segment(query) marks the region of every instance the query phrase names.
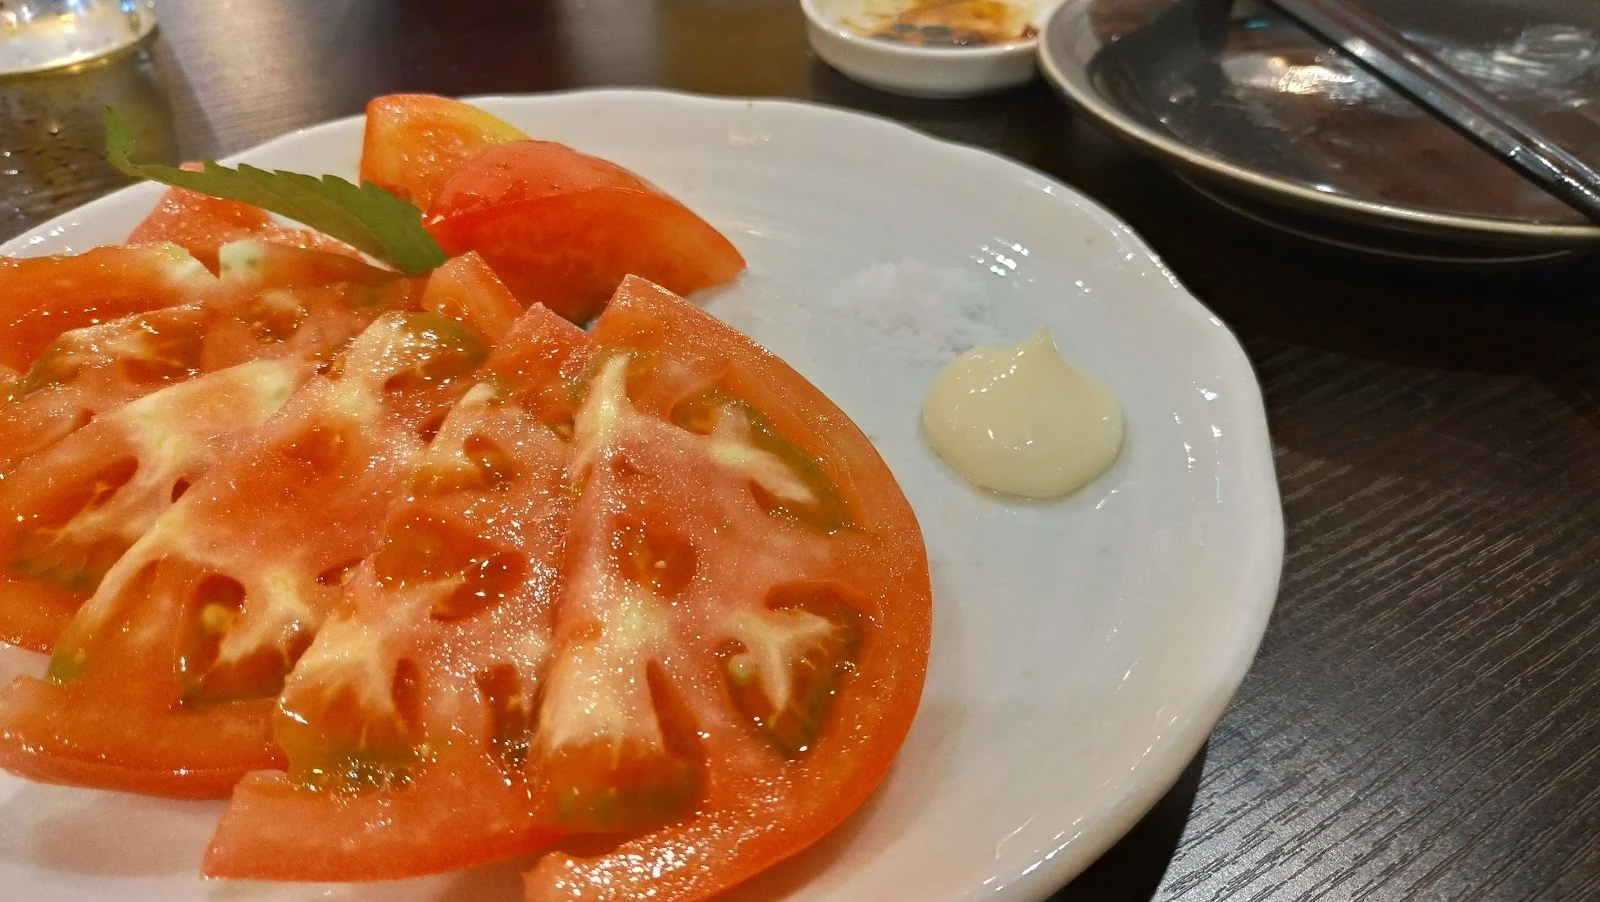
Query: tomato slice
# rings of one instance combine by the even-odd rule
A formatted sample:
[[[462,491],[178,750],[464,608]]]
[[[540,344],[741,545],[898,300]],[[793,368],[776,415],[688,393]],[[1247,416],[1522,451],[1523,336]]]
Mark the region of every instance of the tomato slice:
[[[213,285],[215,280],[200,262],[176,245],[163,244],[137,247],[99,247],[79,255],[23,259],[0,258],[0,366],[25,371],[52,340],[65,331],[106,322],[124,316],[179,304],[193,299]]]
[[[213,272],[217,272],[219,250],[224,245],[244,239],[254,239],[304,248],[314,248],[350,256],[358,256],[354,249],[318,232],[280,226],[261,208],[233,201],[212,197],[174,186],[164,193],[157,206],[131,233],[127,243],[133,245],[168,243],[183,247]],[[203,164],[191,162],[182,164],[184,170],[199,171]]]
[[[274,224],[269,214],[260,208],[232,201],[214,198],[174,186],[164,193],[156,208],[129,234],[128,245],[170,243],[183,247],[212,271],[217,270],[217,252],[222,245],[272,228]],[[185,164],[183,168],[198,169],[196,164]]]
[[[204,290],[190,302],[65,331],[47,344],[0,401],[0,475],[100,414],[167,384],[253,359],[327,354],[362,329],[383,310],[411,306],[414,283],[344,256],[252,241],[227,246],[220,278],[203,280]],[[49,270],[55,261],[19,261]],[[91,306],[93,298],[79,298],[77,307]]]
[[[68,331],[49,345],[26,374],[19,377],[0,409],[0,473],[8,473],[29,456],[39,453],[97,416],[168,384],[198,375],[201,368],[201,346],[209,315],[200,303],[192,303],[125,317],[110,322]]]
[[[346,348],[327,375],[307,382],[249,443],[211,468],[173,503],[106,573],[98,588],[61,634],[45,679],[21,678],[0,694],[0,766],[34,778],[176,796],[223,797],[244,773],[279,760],[268,726],[274,697],[340,593],[340,574],[377,545],[387,505],[403,491],[403,477],[424,444],[417,433],[431,410],[449,406],[483,356],[483,344],[461,326],[433,313],[383,314]]]
[[[360,180],[373,182],[425,210],[444,183],[467,161],[495,144],[527,138],[522,132],[481,109],[448,98],[419,94],[396,94],[374,98],[367,106],[360,170]]]
[[[492,378],[474,387],[453,407],[409,482],[409,497],[390,514],[381,549],[352,572],[341,611],[327,623],[290,675],[278,703],[274,732],[288,759],[287,773],[255,773],[239,784],[202,866],[209,876],[310,880],[392,879],[457,868],[531,851],[555,838],[534,818],[520,769],[527,756],[526,732],[550,638],[549,606],[557,591],[568,499],[563,483],[570,431],[560,411],[566,385],[561,375],[580,365],[588,344],[582,331],[538,306],[523,316],[484,369]]]
[[[627,274],[640,275],[683,295],[731,280],[746,266],[733,244],[687,207],[621,167],[550,142],[519,141],[490,148],[472,159],[446,183],[428,210],[428,229],[450,254],[476,250],[522,300],[539,302],[577,323],[594,317]]]
[[[512,295],[479,255],[470,252],[452,259],[439,269],[428,282],[421,302],[423,307],[460,322],[479,335],[500,337],[512,331],[523,312],[523,305]]]
[[[456,405],[411,483],[412,498],[392,512],[383,548],[354,571],[342,609],[296,666],[280,699],[276,735],[289,756],[289,772],[253,776],[239,787],[206,858],[208,875],[289,879],[374,879],[418,874],[514,854],[566,833],[598,832],[616,850],[585,860],[554,852],[527,876],[528,898],[700,898],[732,885],[822,836],[860,803],[881,778],[910,725],[927,659],[930,601],[926,560],[911,510],[866,439],[805,380],[734,332],[662,289],[630,278],[597,324],[592,352],[548,327],[536,341],[523,325],[483,371],[493,375]]]
[[[311,362],[291,359],[245,363],[163,389],[125,405],[91,423],[24,464],[0,482],[0,508],[13,515],[0,519],[0,637],[25,647],[48,650],[59,632],[115,563],[186,490],[231,449],[246,441],[312,372]]]
[[[137,539],[154,515],[156,498],[140,500],[147,514],[129,515],[134,491],[158,472],[147,421],[182,417],[187,404],[200,411],[213,390],[228,394],[228,381],[203,377],[249,361],[279,360],[296,374],[325,360],[384,310],[413,307],[414,283],[343,256],[253,243],[229,245],[230,264],[202,300],[66,332],[49,345],[0,406],[0,504],[17,515],[0,525],[0,639],[46,652],[68,617],[92,593],[116,554]],[[212,458],[207,443],[254,422],[241,409],[239,422],[229,422],[224,410],[212,410],[222,418],[179,429],[196,454],[174,478],[191,485]],[[136,460],[145,466],[108,488],[119,495],[94,496],[89,489],[108,467]],[[162,395],[163,388],[181,385],[198,376],[206,385]],[[81,513],[64,535],[57,518]],[[115,514],[88,516],[90,503]],[[352,280],[322,284],[329,277]]]
[[[576,416],[569,481],[578,492],[567,541],[567,568],[539,710],[531,721],[527,775],[537,809],[558,828],[576,832],[646,831],[592,858],[550,853],[525,877],[528,899],[700,899],[747,878],[821,837],[858,806],[879,782],[908,730],[921,692],[929,644],[931,602],[926,555],[912,511],[871,443],[822,394],[779,360],[695,307],[640,279],[628,279],[600,318],[592,338],[602,348]]]

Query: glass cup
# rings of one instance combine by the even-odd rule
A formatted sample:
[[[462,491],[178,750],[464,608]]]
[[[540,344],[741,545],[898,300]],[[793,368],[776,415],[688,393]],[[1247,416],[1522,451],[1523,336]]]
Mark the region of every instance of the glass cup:
[[[90,60],[129,46],[147,35],[155,25],[154,0],[0,0],[0,75],[38,71]]]

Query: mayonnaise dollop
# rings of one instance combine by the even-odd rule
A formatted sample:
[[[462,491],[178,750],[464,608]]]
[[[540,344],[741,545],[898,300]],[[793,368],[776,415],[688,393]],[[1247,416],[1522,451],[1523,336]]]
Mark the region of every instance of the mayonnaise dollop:
[[[1120,409],[1110,390],[1097,379],[1062,358],[1046,328],[1016,347],[979,347],[962,354],[939,373],[926,395],[921,418],[925,437],[937,454],[969,481],[981,487],[1008,494],[1036,498],[1058,497],[1084,486],[1109,468],[1122,448],[1123,427]]]

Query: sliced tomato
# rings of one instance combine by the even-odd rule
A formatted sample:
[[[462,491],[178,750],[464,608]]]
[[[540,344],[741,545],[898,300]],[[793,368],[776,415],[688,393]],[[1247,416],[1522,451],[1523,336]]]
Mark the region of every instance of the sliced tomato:
[[[228,263],[195,301],[67,331],[49,343],[0,404],[0,475],[10,472],[22,459],[38,453],[93,419],[163,386],[252,359],[277,358],[324,358],[385,310],[413,307],[416,283],[338,254],[249,241],[232,244],[223,251]]]
[[[425,210],[438,190],[465,163],[491,146],[528,137],[511,125],[478,108],[449,98],[419,94],[399,94],[376,97],[368,103],[360,169],[361,181],[373,182]]]
[[[310,880],[392,879],[457,868],[531,851],[555,838],[534,816],[520,769],[527,757],[527,730],[550,641],[549,607],[557,591],[569,496],[564,487],[568,444],[557,398],[567,394],[564,374],[580,367],[587,345],[583,332],[537,306],[521,318],[486,369],[494,378],[476,386],[451,410],[409,482],[409,497],[390,514],[381,550],[353,571],[343,603],[293,670],[278,701],[274,732],[288,759],[288,772],[252,774],[235,792],[202,867],[209,876]]]
[[[463,323],[479,335],[499,337],[511,332],[524,308],[505,287],[479,255],[470,252],[448,261],[431,275],[421,300],[422,307]]]
[[[177,245],[162,244],[137,247],[99,247],[79,255],[22,259],[0,258],[0,365],[25,371],[45,348],[63,332],[194,300],[216,281],[201,263]]]
[[[396,272],[372,266],[349,254],[314,245],[304,245],[254,236],[224,245],[218,252],[220,288],[223,295],[256,292],[278,288],[315,287],[337,282],[376,287],[386,284],[398,278]]]
[[[50,344],[31,368],[17,380],[13,391],[0,407],[0,474],[9,473],[30,455],[37,454],[102,414],[128,401],[201,372],[201,344],[210,317],[202,304],[192,303],[125,317],[107,323],[71,330]]]
[[[444,408],[467,387],[463,379],[483,358],[483,344],[458,324],[432,313],[382,315],[341,353],[329,375],[308,381],[250,442],[209,469],[120,557],[60,636],[45,679],[21,678],[0,694],[0,766],[34,778],[176,796],[223,797],[244,773],[279,760],[269,729],[269,714],[285,677],[341,594],[340,575],[377,545],[387,505],[404,490],[403,477],[424,445],[417,434],[430,410],[418,397]]]
[[[260,208],[232,201],[214,198],[174,186],[164,193],[156,208],[129,235],[128,244],[172,243],[183,247],[212,271],[217,270],[217,251],[222,245],[272,228],[274,224],[269,214]],[[198,168],[187,163],[184,168]]]
[[[356,570],[341,612],[295,668],[280,700],[278,739],[291,757],[288,774],[256,776],[240,786],[207,857],[207,874],[288,879],[365,879],[415,874],[514,854],[560,833],[597,832],[616,850],[585,860],[554,852],[527,876],[529,898],[702,898],[738,882],[820,837],[857,806],[880,780],[912,721],[927,657],[930,601],[926,561],[912,513],[865,437],[804,380],[738,334],[655,286],[629,279],[595,329],[596,352],[570,353],[562,341],[511,340],[485,369],[496,379],[473,390],[448,418],[411,487],[414,497],[392,515],[383,549]]]
[[[215,463],[245,442],[312,372],[310,361],[294,359],[245,363],[154,392],[99,418],[19,467],[0,483],[0,508],[11,514],[0,521],[0,638],[27,647],[47,651],[63,627],[115,563],[175,501]]]
[[[222,246],[243,239],[255,239],[305,248],[314,248],[356,257],[356,250],[320,233],[304,229],[286,228],[278,225],[265,210],[243,203],[212,197],[174,186],[164,193],[157,206],[131,233],[127,243],[131,245],[170,243],[183,247],[214,273],[218,268],[218,252]],[[182,164],[184,170],[199,171],[203,164],[191,162]]]
[[[261,209],[247,205],[215,198],[172,187],[163,197],[158,206],[129,236],[128,246],[171,243],[182,247],[214,273],[219,268],[219,252],[222,247],[240,240],[255,240],[305,249],[315,249],[357,259],[360,254],[353,248],[314,230],[280,225]]]
[[[566,572],[539,709],[530,721],[526,769],[534,806],[556,827],[571,832],[644,832],[592,858],[550,853],[525,877],[528,899],[702,899],[762,870],[824,835],[860,804],[881,779],[909,728],[921,691],[930,637],[930,590],[925,553],[913,512],[869,441],[835,406],[789,367],[699,309],[640,279],[628,279],[600,318],[592,338],[602,349],[576,415],[568,481],[578,493],[568,534]]]
[[[683,295],[729,281],[744,268],[744,260],[732,243],[687,207],[621,167],[550,142],[518,141],[487,149],[461,168],[438,193],[427,213],[428,230],[452,255],[477,250],[520,299],[540,302],[573,321],[584,322],[597,313],[627,274],[640,275]]]

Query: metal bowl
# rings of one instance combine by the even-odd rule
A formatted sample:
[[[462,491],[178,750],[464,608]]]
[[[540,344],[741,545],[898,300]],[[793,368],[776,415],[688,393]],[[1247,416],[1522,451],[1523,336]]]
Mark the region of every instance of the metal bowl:
[[[1203,189],[1258,220],[1347,247],[1438,260],[1519,259],[1578,249],[1600,249],[1600,225],[1591,223],[1322,42],[1269,8],[1226,0],[1066,0],[1047,23],[1040,40],[1040,68],[1070,103],[1105,130],[1173,166]],[[1600,6],[1587,0],[1452,0],[1447,16],[1435,5],[1403,0],[1369,0],[1364,4],[1577,152],[1600,148]]]

